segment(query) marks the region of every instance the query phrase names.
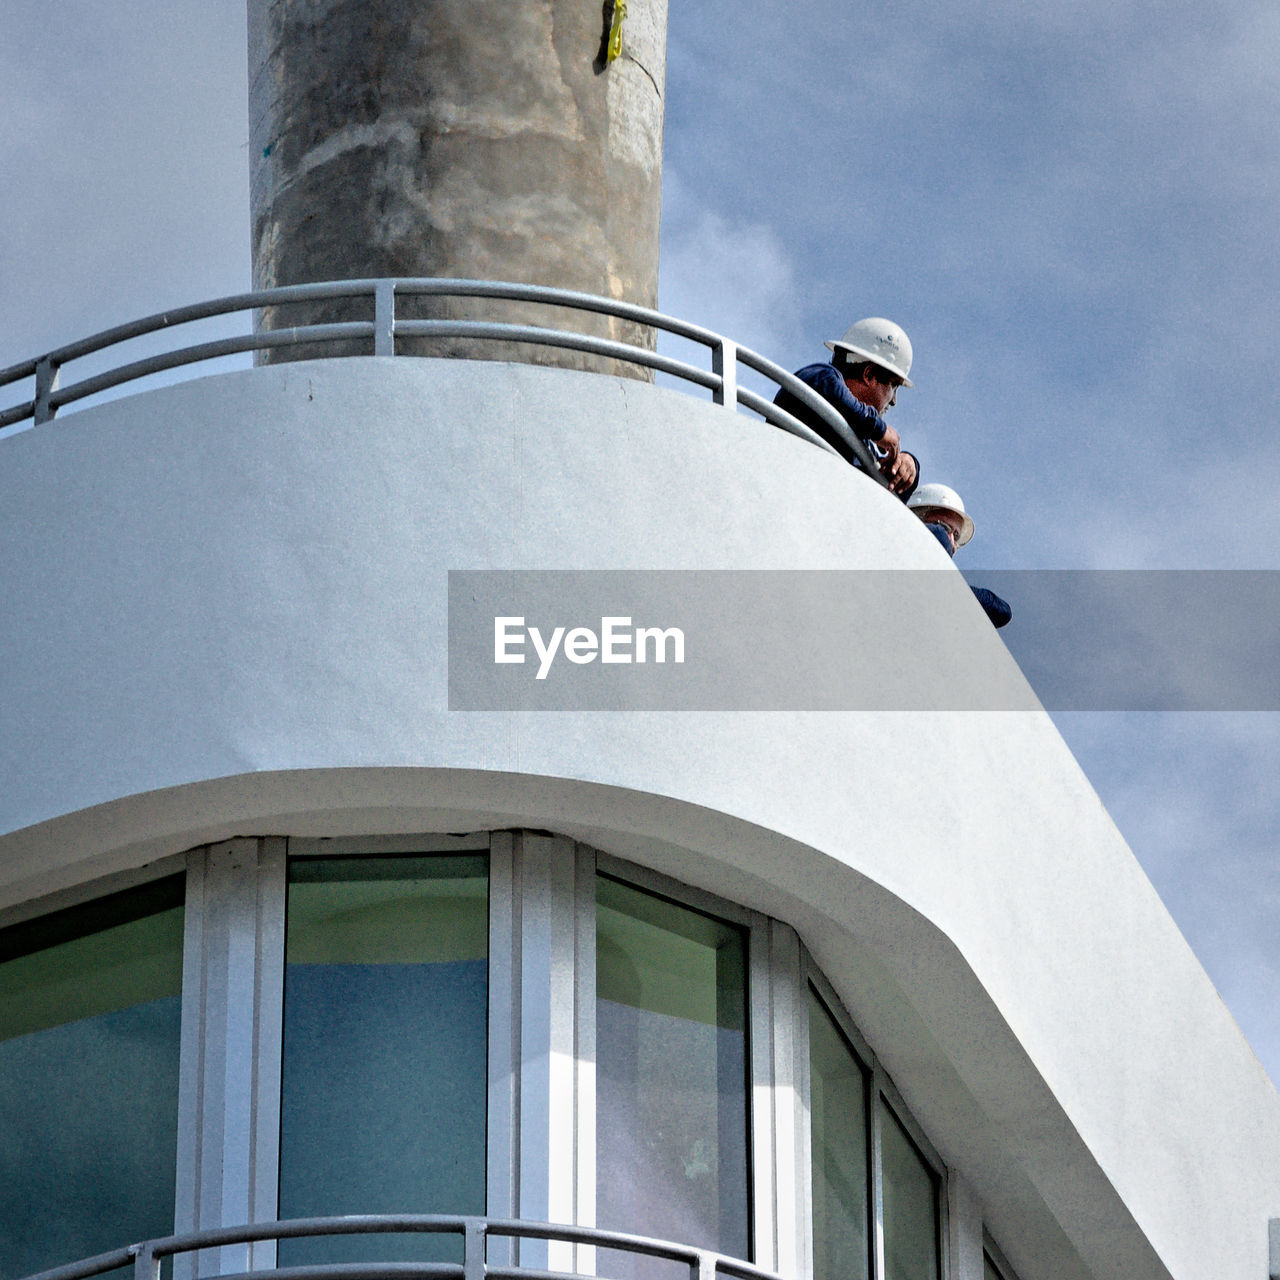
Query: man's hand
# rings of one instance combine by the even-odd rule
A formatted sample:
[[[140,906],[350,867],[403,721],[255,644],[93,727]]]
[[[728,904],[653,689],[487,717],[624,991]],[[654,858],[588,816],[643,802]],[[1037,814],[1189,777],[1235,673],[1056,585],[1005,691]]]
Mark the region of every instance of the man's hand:
[[[884,437],[876,443],[879,448],[886,451],[884,456],[880,461],[880,470],[888,481],[890,490],[896,494],[901,495],[909,491],[915,482],[917,475],[916,461],[912,455],[901,450],[899,435],[893,427],[887,427]]]
[[[887,478],[891,492],[901,495],[909,491],[916,479],[917,473],[916,461],[912,455],[901,450],[900,437],[895,428],[886,423],[884,435],[874,443],[876,451],[881,455],[878,459],[880,472]]]
[[[881,461],[881,470],[888,474],[886,467],[895,464],[900,454],[900,435],[894,427],[886,423],[883,436],[875,442],[876,446],[884,455]]]

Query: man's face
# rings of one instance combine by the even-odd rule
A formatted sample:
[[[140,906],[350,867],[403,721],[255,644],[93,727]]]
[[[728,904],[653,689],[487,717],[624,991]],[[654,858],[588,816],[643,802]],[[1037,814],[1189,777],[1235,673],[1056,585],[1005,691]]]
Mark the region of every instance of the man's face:
[[[901,379],[888,371],[873,365],[861,366],[857,378],[846,377],[845,382],[850,392],[855,398],[882,415],[896,402],[896,391],[902,384]]]
[[[942,525],[949,533],[951,538],[951,550],[953,555],[963,528],[963,520],[958,514],[948,509],[935,507],[918,509],[917,513],[925,523]]]

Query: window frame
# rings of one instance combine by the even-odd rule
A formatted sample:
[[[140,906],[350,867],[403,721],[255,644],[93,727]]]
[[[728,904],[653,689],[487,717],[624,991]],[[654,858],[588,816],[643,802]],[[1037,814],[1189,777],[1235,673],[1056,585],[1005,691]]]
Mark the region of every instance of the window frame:
[[[182,883],[183,939],[179,986],[180,1016],[178,1054],[177,1130],[174,1153],[175,1165],[174,1211],[176,1219],[182,1188],[182,1155],[184,1144],[182,1100],[183,1076],[188,1058],[187,1033],[187,1009],[190,991],[188,966],[190,921],[192,912],[186,853],[164,856],[139,867],[114,872],[43,894],[34,898],[0,907],[0,933],[83,907],[88,907],[113,897],[166,880],[180,879]],[[90,936],[99,930],[92,929],[75,936]]]
[[[948,1280],[953,1265],[948,1230],[949,1170],[823,970],[791,924],[564,835],[514,828],[447,835],[428,833],[326,837],[249,837],[208,844],[0,910],[0,929],[186,871],[176,1230],[277,1219],[287,867],[292,859],[486,854],[489,872],[486,1212],[489,1217],[539,1219],[596,1226],[595,995],[596,876],[602,875],[743,929],[746,944],[746,1171],[750,1262],[796,1280],[812,1280],[813,1245],[808,992],[817,997],[866,1073],[871,1280],[885,1280],[882,1133],[884,1107],[900,1124],[934,1179],[939,1280]],[[593,1272],[594,1252],[587,1246],[494,1240],[489,1251],[492,1263]],[[273,1241],[223,1251],[218,1263],[225,1271],[275,1266]],[[984,1247],[1003,1278],[1017,1278],[984,1231]],[[181,1264],[174,1280],[190,1280],[195,1263]]]
[[[886,1280],[882,1151],[883,1126],[881,1104],[888,1108],[928,1168],[934,1180],[935,1199],[934,1218],[937,1241],[937,1280],[949,1280],[951,1270],[948,1243],[948,1189],[949,1169],[920,1126],[886,1068],[861,1033],[835,989],[807,948],[802,948],[802,974],[806,993],[811,987],[867,1073],[869,1089],[868,1145],[870,1201],[870,1224],[872,1236],[871,1280]],[[805,1045],[803,1098],[806,1134],[809,1122],[809,1034],[807,1001],[801,1001]],[[811,1208],[802,1221],[807,1238],[806,1255],[813,1258],[813,1219]]]
[[[141,867],[124,870],[58,889],[31,899],[0,907],[0,931],[68,909],[86,905],[102,898],[176,875],[185,874],[188,855],[180,853],[163,857]]]
[[[1001,1280],[1019,1280],[1018,1274],[1009,1263],[1003,1252],[984,1225],[982,1233],[982,1252],[984,1265],[989,1262]]]

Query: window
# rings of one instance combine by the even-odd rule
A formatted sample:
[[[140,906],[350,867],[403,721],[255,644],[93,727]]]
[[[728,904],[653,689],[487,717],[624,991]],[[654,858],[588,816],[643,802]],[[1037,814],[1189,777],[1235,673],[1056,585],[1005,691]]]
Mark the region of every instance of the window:
[[[886,1280],[939,1280],[938,1201],[938,1179],[882,1095],[880,1099],[885,1270]]]
[[[909,1122],[892,1085],[867,1047],[855,1047],[856,1038],[824,980],[810,962],[808,996],[810,1196],[814,1280],[941,1280],[941,1165]]]
[[[597,1222],[604,1227],[695,1244],[746,1259],[750,1256],[747,1101],[746,942],[742,928],[601,875],[596,880]]]
[[[810,987],[809,992],[810,1101],[813,1256],[813,1280],[867,1280],[871,1273],[869,1218],[869,1077],[869,1072],[847,1042],[823,1003]]]
[[[290,863],[287,914],[280,1170],[281,1218],[356,1213],[481,1213],[485,1212],[488,946],[488,875],[485,855],[309,858]],[[282,1242],[281,1264],[407,1255],[404,1240],[344,1238]],[[443,1245],[426,1236],[414,1238],[415,1256],[436,1257]]]
[[[698,1247],[795,1275],[812,1263],[812,1280],[940,1280],[944,1233],[943,1165],[791,927],[558,836],[506,832],[471,836],[240,840],[191,852],[188,901],[177,875],[0,931],[0,1274],[19,1276],[173,1231],[222,1223],[357,1214],[469,1214],[579,1222]],[[419,1234],[292,1238],[225,1261],[227,1271],[262,1265],[461,1261],[458,1238]],[[574,1256],[569,1245],[493,1240],[489,1261],[549,1270],[577,1264],[611,1280],[676,1280],[682,1266],[603,1247]],[[185,1026],[180,1002],[184,926],[192,946]],[[182,1145],[177,1141],[181,1036],[196,1056],[184,1066]],[[992,1245],[985,1280],[1011,1277]]]
[[[176,1157],[183,931],[183,880],[177,875],[12,927],[0,935],[0,1274],[19,1276],[173,1231]]]

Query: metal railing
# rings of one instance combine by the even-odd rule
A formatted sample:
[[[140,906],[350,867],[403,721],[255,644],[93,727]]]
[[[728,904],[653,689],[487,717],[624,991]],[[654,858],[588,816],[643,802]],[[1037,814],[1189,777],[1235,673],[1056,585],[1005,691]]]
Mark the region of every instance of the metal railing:
[[[462,1262],[393,1262],[323,1263],[222,1272],[201,1266],[200,1276],[217,1275],[229,1280],[408,1280],[413,1276],[443,1280],[565,1280],[597,1272],[546,1270],[488,1258],[488,1242],[495,1239],[543,1241],[625,1252],[689,1267],[689,1280],[780,1280],[776,1274],[710,1250],[614,1231],[540,1222],[454,1215],[365,1215],[302,1219],[211,1229],[149,1240],[30,1276],[26,1280],[85,1280],[127,1266],[133,1267],[133,1280],[158,1280],[163,1259],[266,1241],[361,1234],[425,1234],[460,1238]]]
[[[650,368],[711,391],[715,403],[748,408],[773,425],[833,453],[839,451],[772,401],[738,383],[739,364],[783,387],[808,407],[871,475],[881,478],[869,450],[833,407],[781,366],[713,331],[635,304],[568,290],[504,282],[435,278],[377,278],[291,286],[235,295],[159,313],[102,332],[0,371],[0,389],[34,377],[32,398],[0,411],[0,430],[29,420],[37,425],[50,422],[61,408],[87,397],[153,374],[230,355],[316,344],[370,340],[374,356],[395,356],[397,338],[431,337],[529,343],[615,359]],[[417,319],[397,316],[398,300],[423,296],[491,299],[540,304],[614,317],[688,340],[709,351],[708,368],[635,345],[575,331],[493,320]],[[372,319],[268,329],[194,344],[127,362],[63,386],[62,374],[67,364],[134,339],[218,316],[303,303],[360,298],[372,300]]]

